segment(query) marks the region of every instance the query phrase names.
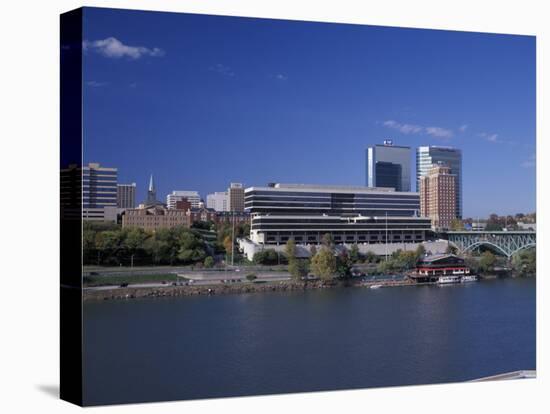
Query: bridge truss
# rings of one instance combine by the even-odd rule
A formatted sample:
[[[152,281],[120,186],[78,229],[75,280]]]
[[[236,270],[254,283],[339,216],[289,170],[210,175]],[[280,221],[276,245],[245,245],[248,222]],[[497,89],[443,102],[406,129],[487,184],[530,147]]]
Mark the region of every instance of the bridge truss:
[[[536,245],[536,232],[532,231],[495,231],[491,232],[481,231],[473,231],[457,232],[453,231],[447,233],[449,243],[452,243],[462,253],[473,250],[482,245],[492,246],[509,258],[519,251]]]

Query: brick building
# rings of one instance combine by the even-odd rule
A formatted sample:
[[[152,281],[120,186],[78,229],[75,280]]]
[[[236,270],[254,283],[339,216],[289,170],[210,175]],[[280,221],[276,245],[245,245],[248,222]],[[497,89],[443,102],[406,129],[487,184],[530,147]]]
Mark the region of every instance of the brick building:
[[[430,218],[432,223],[432,227],[436,229],[450,229],[453,221],[457,216],[456,206],[457,208],[457,192],[456,188],[457,178],[456,174],[451,174],[451,168],[444,164],[440,163],[432,165],[425,176],[420,177],[420,186],[419,190],[420,198],[420,210],[421,216]]]

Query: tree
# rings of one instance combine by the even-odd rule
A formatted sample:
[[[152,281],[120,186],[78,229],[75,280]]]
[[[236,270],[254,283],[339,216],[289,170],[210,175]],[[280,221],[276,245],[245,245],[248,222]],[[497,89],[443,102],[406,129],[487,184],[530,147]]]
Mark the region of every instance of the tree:
[[[301,280],[302,277],[307,275],[309,268],[308,264],[306,260],[298,259],[296,256],[296,245],[293,239],[289,239],[286,244],[285,249],[285,255],[288,262],[288,270],[290,274],[294,280]]]
[[[354,264],[358,262],[360,258],[359,248],[357,244],[358,243],[354,243],[351,248],[350,250],[349,257],[352,263]]]
[[[480,268],[483,272],[487,272],[493,269],[493,267],[496,261],[496,258],[494,254],[489,251],[485,251],[481,256],[479,263]]]
[[[310,257],[313,258],[317,253],[317,249],[315,245],[311,245],[310,250]]]
[[[266,249],[255,253],[253,258],[253,262],[257,264],[266,265],[274,265],[279,263],[280,256],[278,252],[273,249]]]
[[[447,246],[446,250],[446,254],[451,254],[456,255],[458,251],[457,247],[449,243]]]
[[[464,230],[464,225],[461,219],[456,218],[452,220],[451,225],[450,227],[452,231],[460,231]]]
[[[371,251],[367,251],[365,254],[365,262],[368,263],[374,263],[377,261],[377,257],[375,253]]]
[[[326,232],[322,238],[322,244],[326,247],[332,250],[334,245],[333,239],[331,234]]]
[[[299,281],[308,274],[309,270],[309,261],[306,259],[299,259],[295,258],[295,259],[289,261],[288,270],[294,280]]]
[[[536,274],[536,249],[529,249],[527,250],[523,250],[515,254],[512,258],[512,266],[515,271],[521,276],[532,275]]]
[[[228,235],[223,240],[223,245],[225,249],[226,253],[226,254],[230,256],[232,254],[233,246],[233,242],[232,237]]]
[[[324,281],[328,281],[332,279],[334,274],[336,270],[336,259],[331,249],[324,245],[317,254],[312,258],[311,265],[311,269],[314,274]]]
[[[342,251],[338,256],[336,262],[336,271],[339,276],[343,278],[347,278],[347,277],[351,276],[352,261],[346,250],[342,250]]]
[[[182,261],[185,264],[189,264],[198,262],[202,262],[206,256],[206,247],[204,241],[199,237],[197,233],[190,231],[184,231],[179,236],[179,242],[178,259]]]
[[[424,257],[426,253],[426,250],[423,244],[419,244],[415,251],[416,259],[418,260]]]
[[[96,234],[95,242],[96,248],[102,253],[97,257],[100,257],[98,264],[106,261],[114,263],[119,263],[117,255],[121,248],[121,240],[120,231],[112,230],[106,230],[108,231],[103,231]]]
[[[250,273],[246,275],[246,279],[251,282],[257,279],[257,277],[254,273]]]
[[[296,245],[295,241],[291,237],[287,242],[285,246],[285,254],[287,259],[289,263],[293,260],[296,259]]]
[[[501,231],[503,230],[503,226],[497,223],[487,223],[485,227],[485,230],[488,231]]]
[[[377,272],[381,274],[385,274],[392,273],[395,271],[394,261],[392,260],[387,260],[389,261],[382,260],[377,266]]]
[[[96,233],[94,230],[88,229],[84,229],[83,232],[83,249],[86,250],[91,250],[96,248]]]
[[[417,258],[416,252],[412,251],[401,251],[397,259],[397,266],[395,266],[401,270],[409,270],[415,267],[416,266]]]
[[[191,228],[193,228],[205,230],[209,230],[213,229],[214,225],[215,224],[211,221],[196,221],[191,224]]]
[[[207,268],[212,268],[214,265],[214,258],[211,256],[207,256],[204,260],[204,267]]]

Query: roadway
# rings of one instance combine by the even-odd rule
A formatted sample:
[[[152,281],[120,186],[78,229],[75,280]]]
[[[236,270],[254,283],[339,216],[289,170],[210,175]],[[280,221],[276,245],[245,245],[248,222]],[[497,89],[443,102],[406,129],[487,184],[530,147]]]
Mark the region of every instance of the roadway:
[[[246,279],[246,275],[253,272],[245,272],[241,270],[237,271],[236,270],[223,272],[202,272],[185,270],[185,272],[177,273],[179,280],[177,283],[178,285],[201,286],[243,283],[251,283]],[[290,275],[286,272],[255,272],[256,277],[255,282],[273,282],[290,280]],[[166,281],[166,283],[159,282],[145,283],[130,283],[124,288],[141,288],[164,287],[172,286],[174,282],[170,281]],[[105,290],[122,288],[120,285],[103,285],[105,286],[85,287],[84,290]],[[108,282],[110,274],[103,274],[105,281]]]

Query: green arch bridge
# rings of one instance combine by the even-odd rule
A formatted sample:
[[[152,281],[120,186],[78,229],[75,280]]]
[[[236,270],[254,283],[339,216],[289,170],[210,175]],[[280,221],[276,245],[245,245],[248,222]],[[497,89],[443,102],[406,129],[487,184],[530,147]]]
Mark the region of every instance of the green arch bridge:
[[[450,231],[445,233],[449,243],[453,245],[462,253],[472,250],[482,245],[491,246],[502,253],[509,258],[513,255],[521,250],[536,246],[536,231]]]

